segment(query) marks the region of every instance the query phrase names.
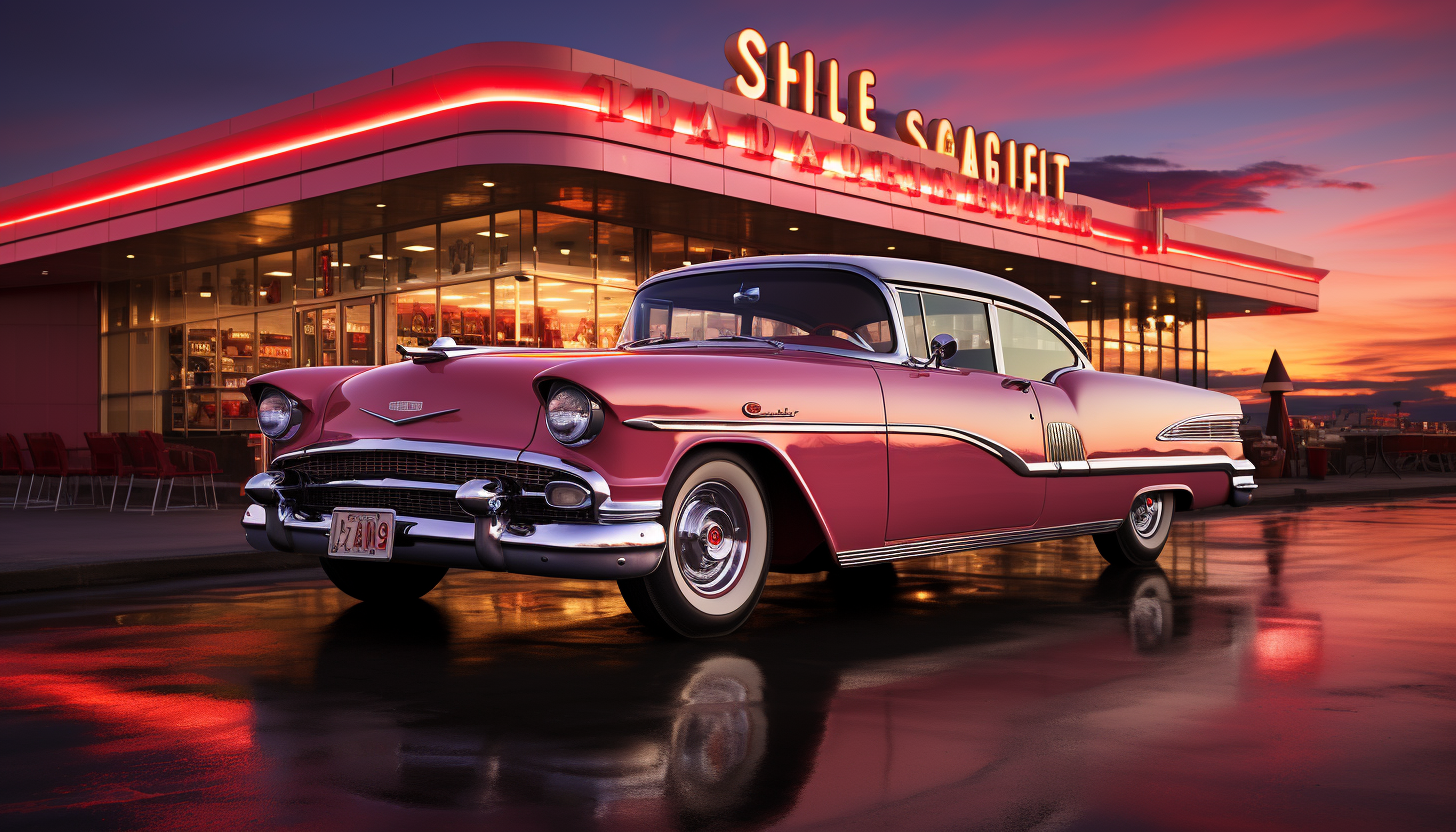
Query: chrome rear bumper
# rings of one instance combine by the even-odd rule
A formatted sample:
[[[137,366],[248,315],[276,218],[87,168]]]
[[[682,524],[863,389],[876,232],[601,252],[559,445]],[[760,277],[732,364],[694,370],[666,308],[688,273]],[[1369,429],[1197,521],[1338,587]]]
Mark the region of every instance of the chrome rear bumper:
[[[512,530],[484,516],[471,522],[461,522],[397,515],[394,561],[467,569],[499,571],[553,577],[614,580],[646,576],[656,569],[665,548],[665,529],[657,522],[582,524],[538,524],[528,530]],[[331,514],[307,518],[296,516],[285,502],[278,505],[249,505],[241,521],[249,544],[260,551],[282,551],[323,556],[327,553]]]

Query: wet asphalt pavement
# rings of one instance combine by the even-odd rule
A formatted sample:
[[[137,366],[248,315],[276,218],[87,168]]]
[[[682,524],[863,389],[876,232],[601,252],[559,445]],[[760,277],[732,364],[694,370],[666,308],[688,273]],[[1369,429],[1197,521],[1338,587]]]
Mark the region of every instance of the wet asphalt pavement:
[[[705,643],[656,641],[637,626],[611,585],[455,572],[423,603],[386,611],[356,605],[312,571],[11,598],[0,602],[0,829],[231,829],[667,829],[1414,830],[1456,828],[1456,499],[1241,514],[1178,523],[1160,570],[1109,572],[1086,539],[997,549],[824,576],[774,576],[750,625],[732,637]]]

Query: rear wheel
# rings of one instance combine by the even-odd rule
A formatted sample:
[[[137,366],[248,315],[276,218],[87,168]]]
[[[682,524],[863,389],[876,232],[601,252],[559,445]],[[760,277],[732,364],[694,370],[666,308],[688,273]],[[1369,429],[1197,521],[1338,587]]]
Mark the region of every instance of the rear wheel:
[[[1116,531],[1092,535],[1094,542],[1104,559],[1112,565],[1144,567],[1155,564],[1169,537],[1174,509],[1174,499],[1169,492],[1140,494],[1135,500],[1123,524]]]
[[[668,508],[667,551],[655,572],[643,578],[619,581],[619,587],[630,610],[649,630],[694,638],[721,636],[733,632],[748,619],[762,592],[770,556],[769,512],[759,480],[745,459],[730,451],[713,451],[686,461],[670,480],[664,503]]]
[[[326,558],[320,558],[322,569],[338,589],[360,601],[379,603],[411,601],[421,598],[435,587],[447,572],[448,568],[404,563]]]

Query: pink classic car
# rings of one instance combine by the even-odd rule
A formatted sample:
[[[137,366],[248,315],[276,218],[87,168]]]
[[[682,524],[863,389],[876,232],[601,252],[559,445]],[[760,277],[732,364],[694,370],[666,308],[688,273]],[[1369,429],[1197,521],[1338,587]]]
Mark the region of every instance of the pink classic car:
[[[532,350],[459,346],[444,337],[428,348],[402,349],[402,362],[375,368],[322,367],[285,370],[256,377],[249,389],[278,456],[245,488],[253,501],[242,522],[255,548],[316,554],[339,589],[366,602],[420,597],[452,567],[570,578],[616,580],[629,607],[644,624],[661,632],[700,638],[732,632],[753,612],[768,572],[840,569],[976,548],[1089,534],[1113,564],[1152,565],[1165,545],[1174,510],[1247,503],[1255,486],[1239,441],[1240,405],[1230,396],[1148,378],[1096,372],[1062,318],[1039,296],[1000,278],[939,264],[870,257],[795,255],[709,263],[660,274],[639,286],[616,350]]]

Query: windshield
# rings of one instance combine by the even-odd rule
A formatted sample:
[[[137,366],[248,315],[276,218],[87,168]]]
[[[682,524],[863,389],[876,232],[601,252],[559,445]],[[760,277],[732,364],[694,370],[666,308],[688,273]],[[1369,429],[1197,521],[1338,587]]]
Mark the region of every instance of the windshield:
[[[658,338],[698,341],[739,336],[769,338],[784,344],[873,353],[894,353],[896,346],[889,308],[880,287],[861,275],[838,269],[798,268],[765,268],[694,274],[666,280],[643,288],[636,296],[619,344]]]

